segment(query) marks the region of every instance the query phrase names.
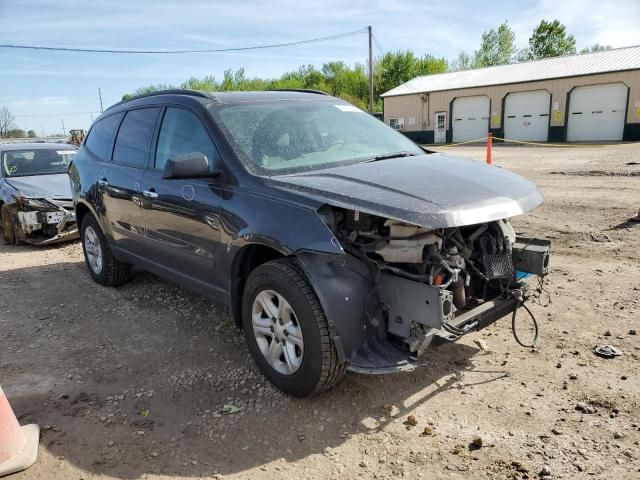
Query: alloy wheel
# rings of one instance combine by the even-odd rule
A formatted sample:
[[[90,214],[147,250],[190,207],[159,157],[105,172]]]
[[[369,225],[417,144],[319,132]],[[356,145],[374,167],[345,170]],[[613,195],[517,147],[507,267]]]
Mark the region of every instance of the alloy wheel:
[[[263,290],[256,295],[252,308],[252,323],[254,335],[258,346],[262,354],[272,368],[282,375],[293,375],[302,365],[304,350],[304,341],[301,326],[293,309],[287,300],[278,292],[271,290]]]
[[[88,226],[85,230],[84,235],[84,247],[88,264],[94,273],[98,275],[102,272],[103,264],[103,257],[101,245],[96,232],[92,226]]]

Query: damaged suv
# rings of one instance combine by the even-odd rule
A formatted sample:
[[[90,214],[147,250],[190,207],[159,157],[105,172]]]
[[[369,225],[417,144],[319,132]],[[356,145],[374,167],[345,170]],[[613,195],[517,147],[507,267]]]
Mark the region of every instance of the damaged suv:
[[[413,369],[435,338],[450,342],[518,310],[526,296],[525,275],[547,273],[550,247],[543,241],[518,239],[508,219],[540,205],[543,197],[531,182],[497,167],[440,154],[430,154],[383,123],[346,102],[318,92],[296,91],[209,93],[182,90],[152,93],[112,106],[94,123],[70,170],[75,206],[89,274],[101,285],[117,286],[127,280],[132,264],[229,305],[260,371],[276,386],[291,395],[306,396],[333,386],[347,370],[368,373],[382,373]]]
[[[78,238],[79,234],[75,217],[67,171],[73,157],[76,153],[76,148],[68,144],[40,143],[0,144],[0,212],[5,242],[9,244],[27,243],[44,245]]]

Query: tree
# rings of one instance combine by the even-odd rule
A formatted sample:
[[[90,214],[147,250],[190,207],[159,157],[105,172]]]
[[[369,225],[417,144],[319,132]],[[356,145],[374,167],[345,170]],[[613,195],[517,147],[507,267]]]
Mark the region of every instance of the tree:
[[[529,60],[529,48],[525,47],[517,50],[512,59],[513,63],[519,63],[524,62]]]
[[[6,137],[7,138],[27,138],[27,133],[23,130],[19,128],[13,128],[7,132]]]
[[[0,110],[0,138],[7,138],[10,131],[15,128],[15,122],[14,124],[15,119],[14,115],[10,112],[8,108],[2,107]]]
[[[602,51],[609,50],[613,48],[609,45],[602,45],[598,43],[597,43],[590,46],[588,46],[579,51],[581,52],[579,53],[586,53]]]
[[[572,54],[576,54],[576,41],[574,35],[567,35],[566,31],[566,27],[557,20],[549,22],[542,20],[539,25],[535,28],[532,35],[529,40],[529,59],[531,60]]]
[[[515,34],[508,25],[506,21],[498,27],[497,31],[493,29],[486,31],[482,34],[482,40],[480,49],[475,52],[475,62],[478,67],[484,67],[498,65],[502,65],[510,63],[516,50],[515,45]]]
[[[461,51],[456,58],[451,62],[450,67],[450,71],[457,71],[468,70],[472,69],[477,68],[476,64],[475,57],[464,51]]]
[[[442,58],[437,58],[430,55],[426,55],[421,58],[417,58],[412,51],[405,51],[387,52],[379,62],[377,79],[375,91],[380,94],[390,90],[420,75],[428,75],[447,71],[448,65],[446,59]]]
[[[37,138],[37,133],[33,130],[28,130],[27,134],[28,138]]]

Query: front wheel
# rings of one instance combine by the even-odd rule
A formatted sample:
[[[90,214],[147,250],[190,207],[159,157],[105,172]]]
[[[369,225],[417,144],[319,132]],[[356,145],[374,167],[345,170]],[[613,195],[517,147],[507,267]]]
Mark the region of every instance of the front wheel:
[[[127,282],[130,272],[131,265],[119,261],[115,258],[101,229],[95,218],[90,214],[86,214],[82,222],[81,229],[81,238],[86,265],[93,280],[97,283],[104,286],[117,286]]]
[[[327,321],[314,291],[295,259],[287,258],[264,263],[251,273],[245,287],[243,296],[242,319],[244,334],[250,351],[257,365],[268,380],[285,393],[300,397],[308,396],[332,388],[345,374],[345,364],[339,362],[336,349],[329,334]]]

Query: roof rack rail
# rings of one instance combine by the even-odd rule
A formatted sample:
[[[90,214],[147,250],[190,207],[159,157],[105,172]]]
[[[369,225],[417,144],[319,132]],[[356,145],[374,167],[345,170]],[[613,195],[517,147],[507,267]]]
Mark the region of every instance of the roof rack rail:
[[[195,96],[214,100],[215,98],[211,93],[198,90],[184,89],[167,89],[163,90],[160,90],[138,95],[135,96],[126,100],[123,100],[112,105],[105,110],[111,109],[115,107],[131,101],[143,98],[156,96],[161,95],[171,94],[184,95]]]
[[[319,90],[311,89],[307,89],[287,88],[284,88],[280,89],[274,89],[269,91],[279,91],[288,92],[286,91],[292,92],[309,93],[322,95],[329,96],[329,94],[325,92]]]

